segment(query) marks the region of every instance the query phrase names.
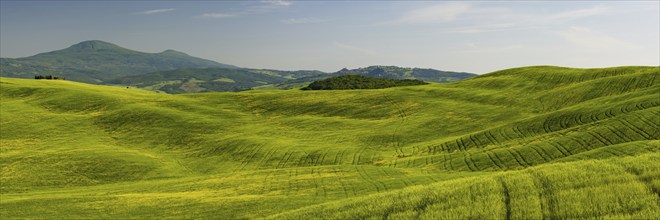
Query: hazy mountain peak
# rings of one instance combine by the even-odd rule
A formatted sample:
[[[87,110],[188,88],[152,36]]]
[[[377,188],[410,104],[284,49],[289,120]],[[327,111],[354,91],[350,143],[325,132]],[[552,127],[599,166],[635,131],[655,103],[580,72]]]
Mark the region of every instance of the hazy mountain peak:
[[[173,50],[167,50],[160,53],[147,53],[124,48],[114,44],[98,40],[91,40],[78,43],[64,49],[42,53],[28,57],[8,60],[3,59],[0,65],[3,75],[18,77],[29,77],[40,74],[63,76],[70,80],[97,83],[124,76],[144,74],[152,72],[188,68],[209,68],[213,67],[234,68],[238,67],[200,58],[190,56],[184,53]]]
[[[103,41],[97,40],[87,40],[89,41],[84,41],[73,45],[66,49],[85,50],[90,50],[109,49],[125,49],[121,47],[114,44]]]
[[[166,50],[160,53],[163,54],[167,54],[180,55],[184,55],[188,56],[189,55],[183,52],[178,51],[171,49],[167,49],[169,50]]]

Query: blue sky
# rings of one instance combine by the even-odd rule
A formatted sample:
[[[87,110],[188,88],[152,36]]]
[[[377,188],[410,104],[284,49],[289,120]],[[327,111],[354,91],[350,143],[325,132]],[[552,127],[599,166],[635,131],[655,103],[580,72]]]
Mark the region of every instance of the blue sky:
[[[656,1],[631,2],[603,1],[492,2],[404,1],[367,1],[355,2],[333,1],[95,1],[1,1],[0,6],[0,57],[23,57],[64,48],[84,40],[103,40],[131,49],[147,52],[156,52],[172,49],[215,61],[244,67],[281,69],[285,70],[312,69],[335,71],[345,67],[354,68],[372,65],[391,65],[484,73],[506,68],[533,65],[554,65],[576,67],[601,67],[625,65],[660,65],[660,3]]]

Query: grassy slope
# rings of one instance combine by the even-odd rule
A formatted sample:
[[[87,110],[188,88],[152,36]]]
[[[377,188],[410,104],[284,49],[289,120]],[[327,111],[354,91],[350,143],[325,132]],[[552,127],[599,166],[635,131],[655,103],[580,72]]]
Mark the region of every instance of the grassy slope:
[[[24,218],[157,218],[162,217],[185,218],[304,218],[309,217],[422,218],[435,219],[439,217],[513,218],[531,216],[551,218],[575,217],[658,218],[660,171],[655,162],[659,158],[660,88],[658,67],[623,67],[600,69],[574,69],[554,67],[527,67],[501,71],[455,83],[360,91],[263,91],[170,95],[117,87],[96,86],[65,81],[41,81],[1,78],[0,83],[2,106],[0,113],[1,216]]]

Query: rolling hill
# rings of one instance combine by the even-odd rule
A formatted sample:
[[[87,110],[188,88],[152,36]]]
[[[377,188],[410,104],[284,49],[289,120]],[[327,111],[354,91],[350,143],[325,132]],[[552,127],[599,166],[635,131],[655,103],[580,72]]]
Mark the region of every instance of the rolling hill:
[[[461,72],[441,71],[441,70],[417,68],[411,68],[392,66],[368,66],[370,67],[359,68],[350,70],[345,68],[339,71],[333,73],[320,75],[315,75],[288,80],[288,81],[277,85],[277,88],[287,88],[303,87],[313,82],[333,77],[348,75],[358,75],[377,78],[400,79],[416,79],[428,82],[438,82],[442,83],[447,82],[454,82],[477,76],[477,74]]]
[[[361,75],[342,75],[344,76],[339,76],[325,79],[313,82],[307,86],[302,88],[302,90],[339,90],[362,89],[378,89],[394,87],[401,86],[405,86],[422,85],[429,84],[420,80],[416,80],[406,79],[400,80],[385,78],[381,78],[369,77]]]
[[[167,71],[161,71],[137,75],[121,77],[106,81],[107,84],[124,85],[134,86],[151,90],[160,91],[173,94],[178,93],[187,93],[217,91],[238,91],[249,90],[256,87],[273,84],[281,83],[293,78],[324,74],[323,72],[317,71],[290,71],[238,68],[187,68]]]
[[[107,218],[320,219],[450,219],[575,218],[660,219],[660,101],[660,67],[622,67],[582,69],[547,66],[535,66],[503,70],[456,82],[374,90],[256,91],[170,95],[122,87],[93,85],[68,81],[0,78],[0,216],[8,218],[58,218],[62,219]]]
[[[259,90],[284,90],[302,88],[306,87],[312,83],[352,75],[363,77],[384,79],[381,81],[404,80],[428,79],[434,82],[448,82],[457,81],[476,76],[476,74],[450,72],[446,72],[430,69],[406,68],[391,66],[384,67],[373,66],[351,70],[344,70],[334,73],[325,73],[320,71],[308,70],[288,71],[263,69],[237,68],[189,68],[148,73],[144,74],[120,77],[105,81],[105,84],[118,85],[127,85],[174,94],[179,93],[186,93],[220,91],[241,91],[254,89]]]
[[[71,80],[98,84],[108,80],[123,76],[137,75],[157,71],[185,68],[208,68],[212,67],[231,68],[238,68],[233,66],[190,56],[184,53],[172,50],[166,50],[160,53],[146,53],[123,48],[114,44],[97,40],[92,40],[79,43],[64,49],[43,53],[28,57],[15,59],[1,58],[0,63],[1,76],[10,77],[30,78],[36,75],[54,75],[63,76]]]

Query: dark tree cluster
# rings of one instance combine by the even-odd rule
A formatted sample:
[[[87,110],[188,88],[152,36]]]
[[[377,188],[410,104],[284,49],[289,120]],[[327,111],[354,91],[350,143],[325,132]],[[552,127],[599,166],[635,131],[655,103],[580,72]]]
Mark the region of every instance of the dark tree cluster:
[[[34,79],[39,79],[56,80],[65,80],[65,78],[60,76],[44,75],[46,76],[42,75],[36,75],[35,74]]]
[[[408,79],[400,80],[384,78],[377,78],[369,77],[358,75],[344,75],[313,82],[306,87],[302,88],[302,90],[339,90],[362,89],[377,89],[401,86],[423,85],[428,83],[423,81],[414,79]]]

